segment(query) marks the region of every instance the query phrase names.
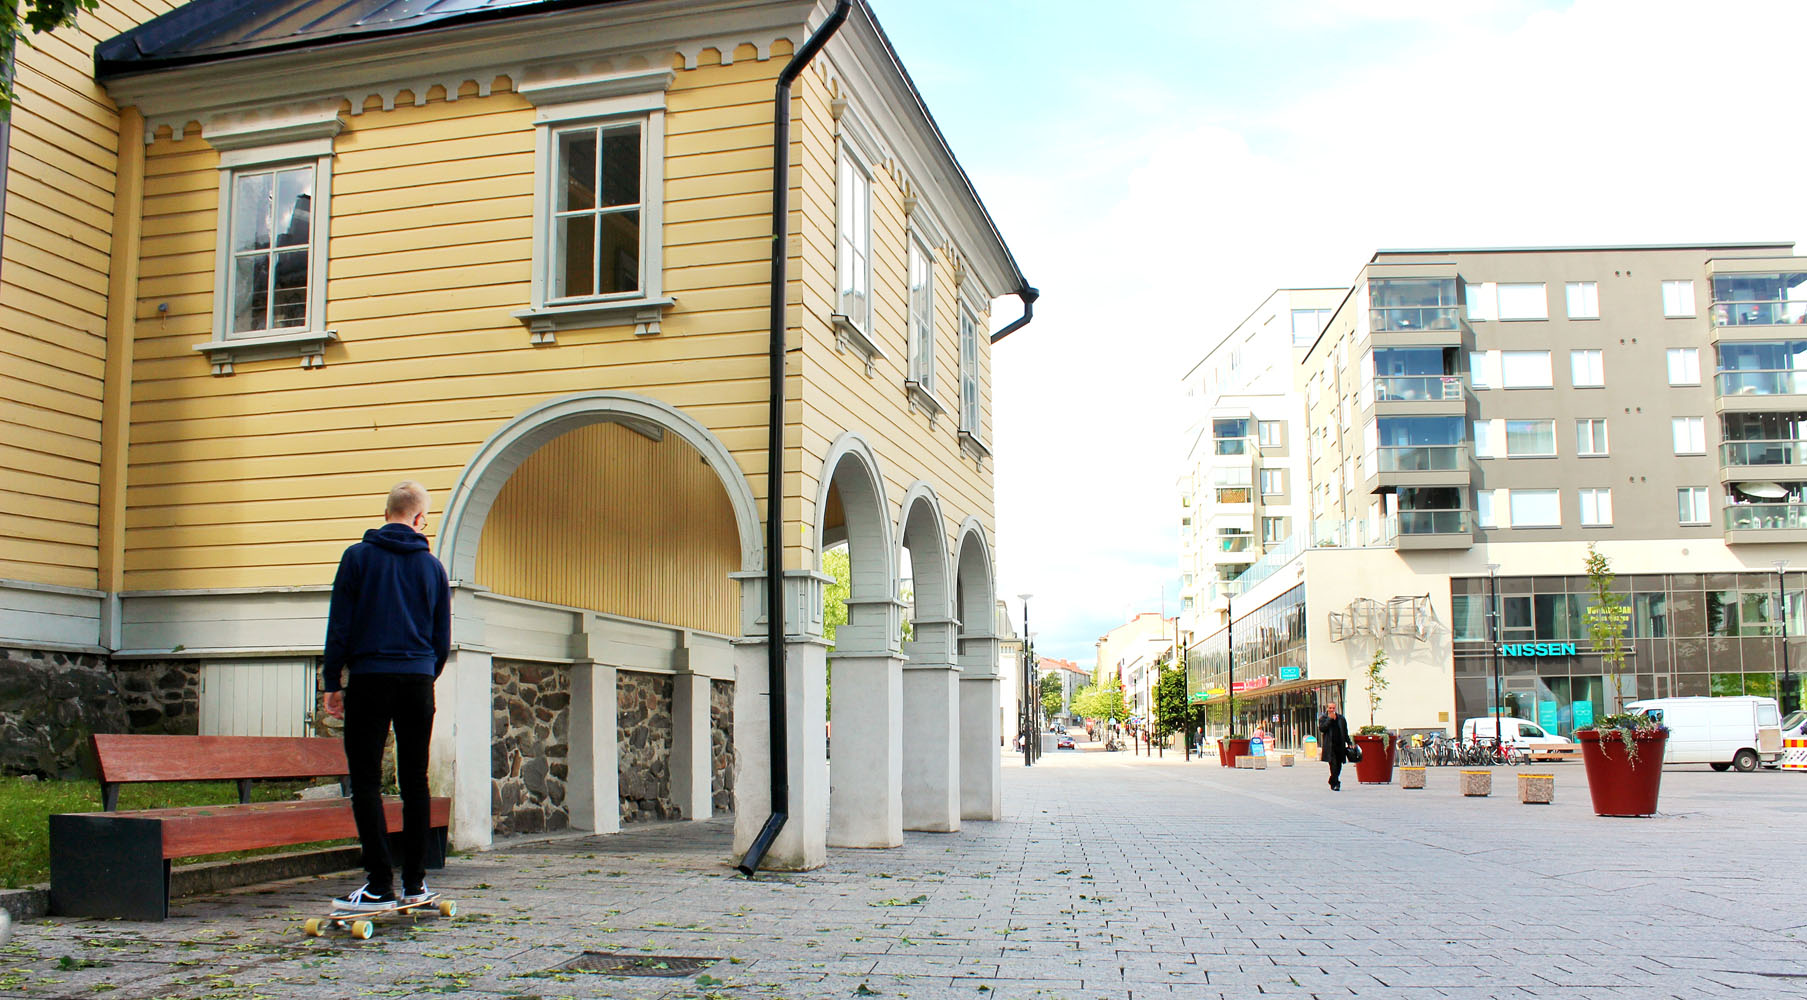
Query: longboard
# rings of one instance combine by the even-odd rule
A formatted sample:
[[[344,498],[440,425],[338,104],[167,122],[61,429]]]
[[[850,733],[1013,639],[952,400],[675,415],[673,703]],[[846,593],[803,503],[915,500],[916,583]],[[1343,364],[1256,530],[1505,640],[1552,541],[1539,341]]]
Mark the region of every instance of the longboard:
[[[308,937],[322,936],[330,929],[347,930],[354,937],[367,940],[374,935],[376,917],[411,912],[417,910],[430,909],[447,918],[455,917],[457,910],[456,903],[437,893],[430,893],[426,898],[413,903],[396,905],[378,910],[349,910],[335,909],[323,917],[311,917],[304,920],[303,929]]]

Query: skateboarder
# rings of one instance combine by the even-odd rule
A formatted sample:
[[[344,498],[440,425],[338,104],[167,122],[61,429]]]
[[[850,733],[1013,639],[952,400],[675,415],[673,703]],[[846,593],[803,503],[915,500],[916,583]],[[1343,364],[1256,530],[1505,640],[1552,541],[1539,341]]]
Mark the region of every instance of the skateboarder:
[[[430,500],[418,482],[404,481],[389,491],[383,526],[370,530],[342,555],[332,590],[323,662],[326,712],[342,718],[353,809],[368,879],[362,887],[333,901],[338,909],[375,912],[398,905],[381,792],[382,753],[392,724],[396,735],[397,779],[403,803],[403,829],[400,844],[403,905],[420,901],[429,895],[424,879],[426,844],[430,823],[427,760],[434,708],[434,683],[448,659],[450,644],[450,603],[448,575],[423,536]]]

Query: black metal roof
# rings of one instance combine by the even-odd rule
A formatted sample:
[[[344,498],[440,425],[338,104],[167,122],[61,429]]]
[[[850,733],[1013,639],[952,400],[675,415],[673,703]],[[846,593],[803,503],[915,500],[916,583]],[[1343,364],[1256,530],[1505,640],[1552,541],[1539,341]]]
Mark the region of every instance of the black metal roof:
[[[465,24],[547,13],[616,2],[620,0],[194,0],[103,43],[95,49],[96,78],[103,80],[128,73],[226,59],[238,56],[388,36]]]

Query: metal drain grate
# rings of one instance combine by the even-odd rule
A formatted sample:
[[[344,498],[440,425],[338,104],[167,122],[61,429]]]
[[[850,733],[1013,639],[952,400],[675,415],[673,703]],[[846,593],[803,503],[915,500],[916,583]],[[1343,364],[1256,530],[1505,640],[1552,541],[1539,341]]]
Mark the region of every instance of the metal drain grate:
[[[553,968],[547,972],[578,972],[625,976],[675,978],[686,977],[701,972],[723,960],[719,958],[662,955],[624,954],[587,951],[569,961]]]

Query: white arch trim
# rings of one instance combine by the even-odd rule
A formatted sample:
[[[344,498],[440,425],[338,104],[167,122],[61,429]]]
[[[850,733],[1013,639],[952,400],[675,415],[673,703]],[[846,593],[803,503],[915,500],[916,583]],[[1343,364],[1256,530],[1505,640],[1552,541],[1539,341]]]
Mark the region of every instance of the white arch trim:
[[[856,432],[847,431],[837,438],[827,453],[819,480],[813,543],[815,567],[820,570],[825,547],[822,521],[827,509],[829,492],[833,488],[835,475],[844,459],[852,459],[868,479],[876,499],[876,526],[885,536],[879,549],[891,564],[882,569],[886,579],[896,580],[896,543],[891,538],[892,523],[885,491],[885,482],[876,455],[863,437]],[[844,513],[850,526],[854,515],[848,493],[842,490]]]
[[[576,394],[547,401],[526,410],[489,437],[462,470],[446,506],[438,553],[453,579],[468,581],[474,578],[479,541],[485,521],[504,484],[520,465],[544,444],[569,431],[595,423],[614,422],[655,438],[665,430],[674,433],[698,451],[720,480],[734,513],[742,555],[741,572],[760,572],[764,567],[759,511],[752,490],[728,449],[703,424],[667,403],[630,393],[604,391]]]
[[[954,563],[957,585],[965,564],[969,544],[977,547],[977,555],[983,568],[983,579],[978,581],[982,588],[983,623],[977,624],[965,621],[965,608],[956,608],[957,617],[961,617],[963,626],[961,635],[966,638],[982,638],[996,636],[996,614],[995,569],[987,535],[983,526],[976,517],[969,517],[962,524],[957,535],[959,540],[955,552]]]
[[[894,564],[900,568],[912,513],[918,504],[926,504],[933,528],[932,537],[924,540],[927,544],[920,552],[912,551],[912,575],[918,579],[922,578],[925,560],[918,560],[919,555],[932,555],[933,562],[927,568],[937,573],[944,598],[940,608],[926,608],[917,603],[917,615],[933,618],[949,617],[955,613],[955,582],[941,505],[931,485],[924,480],[918,480],[907,489],[899,512],[895,535]],[[924,588],[919,585],[915,588],[919,596]]]

